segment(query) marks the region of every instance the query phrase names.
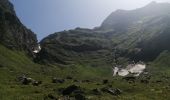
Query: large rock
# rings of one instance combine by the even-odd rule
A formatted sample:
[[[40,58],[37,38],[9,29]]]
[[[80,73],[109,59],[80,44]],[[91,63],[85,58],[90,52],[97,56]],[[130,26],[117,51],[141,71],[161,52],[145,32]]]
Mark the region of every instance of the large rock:
[[[85,96],[81,94],[76,94],[75,97],[76,100],[86,100]]]
[[[66,81],[64,79],[54,78],[52,79],[52,83],[64,83]]]
[[[74,85],[70,85],[72,86],[69,86],[63,90],[62,94],[65,95],[69,95],[73,93],[76,94],[83,94],[83,93],[82,89],[78,86]]]
[[[105,88],[107,87],[101,89],[102,91],[110,94],[113,95],[117,96],[118,95],[122,94],[122,90],[121,90],[117,88]]]
[[[92,92],[92,94],[97,95],[101,95],[101,93],[100,89],[93,89]]]
[[[20,81],[23,85],[27,85],[31,84],[34,80],[32,78],[28,77],[25,76],[25,75],[21,75],[23,76],[18,77],[18,81]]]
[[[112,94],[113,95],[119,95],[123,92],[121,90],[116,88],[117,89],[108,89],[108,93]]]

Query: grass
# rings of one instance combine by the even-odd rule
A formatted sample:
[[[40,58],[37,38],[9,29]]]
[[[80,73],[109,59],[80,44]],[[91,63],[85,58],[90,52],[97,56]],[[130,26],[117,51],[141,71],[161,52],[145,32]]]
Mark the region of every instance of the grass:
[[[63,67],[59,67],[55,65],[51,66],[48,66],[37,64],[31,61],[24,53],[10,50],[0,45],[0,100],[42,100],[49,94],[51,94],[58,98],[62,98],[62,96],[58,89],[65,88],[70,85],[75,84],[85,89],[85,95],[88,100],[168,100],[170,97],[170,79],[164,77],[167,76],[168,78],[170,70],[167,63],[167,67],[163,68],[162,67],[164,63],[167,58],[163,59],[165,57],[169,57],[167,53],[161,54],[159,58],[154,62],[148,66],[148,70],[152,72],[152,77],[148,85],[140,82],[140,79],[137,79],[135,83],[131,83],[131,84],[124,80],[122,80],[122,77],[112,77],[110,66],[104,65],[96,67],[89,66],[84,64],[74,64],[67,66]],[[124,92],[118,96],[114,96],[104,92],[100,95],[95,95],[91,93],[91,90],[96,89],[100,89],[104,87],[112,86],[114,88],[119,88]],[[39,86],[23,85],[15,79],[22,74],[26,74],[27,76],[32,78],[36,80],[41,80],[43,83]],[[64,79],[68,76],[72,76],[73,80],[66,80],[66,82],[62,84],[56,84],[51,82],[52,77],[55,77]],[[110,83],[106,84],[102,84],[103,79],[108,79]],[[90,80],[91,83],[81,82],[82,80]],[[74,79],[78,80],[79,82],[73,82]],[[155,82],[159,80],[163,82],[157,83]]]

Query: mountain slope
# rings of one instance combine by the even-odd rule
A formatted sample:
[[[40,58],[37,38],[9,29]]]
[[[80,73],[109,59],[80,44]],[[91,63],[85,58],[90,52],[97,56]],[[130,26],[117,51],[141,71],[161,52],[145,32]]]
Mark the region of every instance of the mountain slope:
[[[95,66],[106,65],[113,65],[115,62],[115,60],[120,63],[134,60],[135,61],[147,61],[145,62],[153,61],[159,54],[165,50],[170,50],[168,43],[170,39],[169,24],[170,26],[170,4],[166,3],[159,3],[153,2],[142,8],[137,9],[128,11],[124,10],[118,10],[114,12],[104,21],[100,27],[93,29],[83,29],[79,28],[72,30],[55,33],[52,35],[50,35],[41,41],[42,51],[39,53],[38,60],[42,62],[49,63],[59,63],[63,64],[70,63],[84,63],[82,64],[90,63],[93,67],[93,63],[99,64]]]
[[[117,31],[119,27],[120,28],[124,30],[129,28],[130,27],[135,24],[141,24],[146,22],[147,21],[152,20],[150,19],[154,20],[154,18],[163,16],[167,16],[168,15],[170,11],[169,10],[170,7],[168,3],[161,3],[151,2],[151,3],[141,8],[140,8],[133,10],[118,10],[112,13],[105,19],[100,28],[103,29],[111,29],[116,31],[116,29]]]
[[[88,66],[88,63],[94,64],[102,66],[102,63],[109,64],[111,59],[110,52],[112,49],[113,45],[110,40],[107,39],[105,34],[96,32],[92,30],[86,29],[76,28],[78,29],[56,33],[47,37],[40,42],[41,44],[42,49],[39,54],[38,59],[43,62],[43,61],[46,63],[56,63],[65,64],[75,63],[87,64]]]

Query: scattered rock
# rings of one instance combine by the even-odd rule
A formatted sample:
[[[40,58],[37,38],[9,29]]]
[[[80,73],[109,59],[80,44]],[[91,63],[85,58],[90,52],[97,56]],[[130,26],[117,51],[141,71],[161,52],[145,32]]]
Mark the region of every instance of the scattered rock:
[[[62,94],[65,95],[69,95],[77,90],[79,90],[81,88],[75,85],[70,85],[72,86],[69,86],[65,89],[63,90]]]
[[[4,66],[0,64],[0,68]]]
[[[64,90],[64,88],[60,88],[58,89],[54,89],[52,90],[60,93],[62,93]]]
[[[69,95],[73,93],[76,94],[83,94],[84,93],[80,87],[75,85],[70,85],[72,86],[68,86],[67,88],[63,90],[62,94],[65,95]]]
[[[43,81],[37,81],[29,77],[27,77],[24,75],[19,77],[18,76],[18,80],[24,85],[28,85],[32,83],[33,86],[37,86],[43,83],[41,82]]]
[[[52,83],[64,83],[65,81],[66,80],[62,79],[53,78],[52,81]]]
[[[139,82],[146,84],[150,83],[149,82],[148,80],[142,80]]]
[[[88,80],[82,80],[83,83],[90,83],[92,81]]]
[[[73,78],[71,76],[67,76],[66,79],[72,80]]]
[[[43,83],[42,82],[42,81],[33,81],[32,84],[34,86],[38,86]]]
[[[117,89],[108,89],[107,92],[113,95],[119,95],[123,92],[121,90],[116,88]]]
[[[25,85],[31,84],[30,83],[34,80],[31,78],[24,78],[23,82],[21,82]]]
[[[119,95],[123,92],[119,89],[117,88],[102,88],[101,90],[104,92],[106,92],[112,95]]]
[[[28,78],[24,76],[23,77],[19,77],[19,81],[24,85],[28,85],[34,80],[32,78]]]
[[[161,83],[162,81],[161,80],[157,80],[156,83]]]
[[[110,84],[106,86],[109,87],[111,88],[113,86]]]
[[[136,78],[137,77],[131,76],[126,76],[128,77],[123,77],[122,79],[127,81],[130,82],[135,82]]]
[[[109,88],[103,87],[105,88],[101,88],[102,93],[103,92],[107,92],[107,89]]]
[[[36,90],[33,92],[37,94],[41,93],[41,91]]]
[[[56,98],[53,94],[49,94],[43,98],[45,99],[43,100],[50,100],[48,99],[53,100],[58,100],[57,97]]]
[[[97,95],[101,95],[101,91],[98,89],[93,89],[92,92],[92,94]]]
[[[106,80],[103,80],[103,84],[107,84],[109,82],[106,78]]]
[[[100,83],[96,83],[96,85],[102,85]]]
[[[75,94],[84,94],[84,90],[83,92],[81,88],[80,90],[80,86],[79,89],[75,90],[74,93]]]
[[[79,82],[79,81],[75,79],[74,82]]]
[[[81,94],[76,94],[75,97],[76,100],[86,100],[85,96]]]

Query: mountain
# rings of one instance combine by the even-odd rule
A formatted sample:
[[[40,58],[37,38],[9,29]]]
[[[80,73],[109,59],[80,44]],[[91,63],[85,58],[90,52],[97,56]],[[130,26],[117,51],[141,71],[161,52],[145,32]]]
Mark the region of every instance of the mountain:
[[[50,62],[51,63],[68,64],[76,62],[77,63],[85,64],[92,63],[95,65],[96,64],[102,66],[102,65],[100,62],[110,63],[111,58],[110,53],[112,49],[113,46],[112,45],[111,40],[107,39],[107,35],[88,29],[76,28],[78,29],[73,30],[65,31],[57,33],[50,35],[42,40],[40,43],[42,48],[39,54],[38,55],[38,59],[43,62],[48,63]]]
[[[150,19],[155,20],[153,19],[159,17],[163,16],[161,17],[166,17],[170,11],[169,10],[169,4],[167,3],[161,3],[151,2],[151,3],[141,8],[140,8],[133,10],[120,10],[120,9],[115,11],[115,12],[112,13],[105,19],[100,28],[103,29],[107,29],[105,30],[111,29],[116,31],[125,30],[132,26],[132,25],[141,24],[146,22],[150,20]]]
[[[145,7],[129,11],[121,10],[114,12],[103,22],[101,26],[93,29],[78,28],[71,30],[59,32],[49,35],[40,42],[42,48],[39,52],[36,36],[33,32],[25,27],[16,16],[13,6],[8,0],[0,0],[0,100],[76,100],[118,100],[166,100],[170,98],[169,86],[170,78],[170,67],[169,33],[169,4],[165,3],[157,3],[153,2],[146,6]],[[132,71],[141,73],[138,77],[128,76],[123,77],[117,76],[113,77],[112,68],[115,64],[120,66],[129,65],[125,68],[116,68],[122,70],[117,70],[118,74],[126,72],[133,74]],[[140,66],[140,64],[128,64],[133,60],[137,62],[140,60],[144,61],[144,66]],[[137,67],[145,67],[146,63],[146,68],[142,74],[140,69]],[[34,59],[29,59],[34,56]],[[36,51],[36,54],[32,53]]]
[[[106,69],[94,68],[86,66],[80,65],[82,66],[74,66],[70,65],[70,67],[51,66],[46,65],[46,63],[44,64],[39,64],[35,62],[37,54],[33,53],[39,48],[38,45],[36,35],[30,30],[25,27],[20,21],[15,13],[13,5],[8,1],[10,0],[0,0],[0,89],[0,100],[36,100],[50,100],[52,99],[50,95],[55,95],[54,99],[65,99],[65,95],[64,97],[58,97],[62,95],[62,94],[57,91],[62,88],[64,88],[63,89],[74,83],[74,81],[87,81],[84,79],[92,80],[100,78],[101,79],[106,76],[110,76],[111,74],[110,70]],[[58,81],[62,80],[65,82],[62,84],[58,84],[56,77],[61,79]],[[90,46],[89,45],[89,50],[93,50],[94,48]],[[49,60],[51,55],[45,55]],[[75,99],[72,96],[71,99]],[[52,81],[56,81],[56,83],[54,82]],[[61,59],[58,60],[62,61]],[[67,78],[72,77],[69,79]],[[55,58],[54,61],[56,60]],[[51,80],[54,79],[56,80]],[[50,94],[53,93],[55,94]]]
[[[115,38],[119,40],[120,47],[122,46],[123,48],[131,46],[140,50],[133,58],[135,60],[153,61],[163,50],[169,50],[170,48],[169,44],[168,44],[170,36],[169,30],[170,18],[170,13],[169,8],[170,10],[170,4],[168,3],[159,3],[153,2],[142,8],[137,9],[130,11],[121,10],[117,10],[117,11],[112,13],[102,24],[100,28],[100,30],[112,30],[119,36]]]
[[[38,56],[38,60],[45,63],[58,63],[62,64],[77,63],[85,64],[86,63],[90,63],[90,65],[95,66],[111,65],[116,62],[119,63],[130,61],[143,61],[148,62],[152,61],[158,57],[160,53],[166,50],[170,50],[169,42],[170,38],[169,28],[170,22],[170,3],[161,3],[151,2],[151,3],[141,8],[133,10],[118,10],[114,12],[105,19],[101,26],[93,29],[89,29],[77,28],[73,30],[58,32],[48,36],[40,42],[42,49]]]
[[[23,51],[28,54],[28,55],[33,56],[33,52],[36,48],[37,50],[38,43],[37,45],[37,40],[36,36],[31,30],[26,28],[21,22],[16,15],[13,5],[7,0],[0,0],[0,44],[8,48],[15,50]]]

